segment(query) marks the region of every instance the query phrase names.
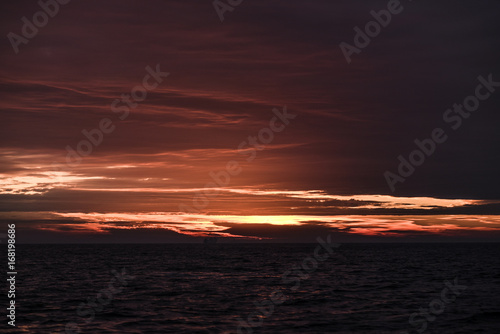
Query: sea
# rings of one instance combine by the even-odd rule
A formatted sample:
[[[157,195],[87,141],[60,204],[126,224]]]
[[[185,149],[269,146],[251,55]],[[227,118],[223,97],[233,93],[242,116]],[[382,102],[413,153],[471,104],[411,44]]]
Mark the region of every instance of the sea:
[[[2,307],[4,314],[0,332],[25,333],[399,333],[500,333],[500,243],[401,244],[341,244],[334,247],[317,244],[201,244],[114,244],[48,245],[18,244],[16,252],[17,271],[15,290],[16,311],[15,327],[7,324],[7,301]],[[8,262],[3,253],[2,263]],[[5,284],[2,294],[9,290]]]

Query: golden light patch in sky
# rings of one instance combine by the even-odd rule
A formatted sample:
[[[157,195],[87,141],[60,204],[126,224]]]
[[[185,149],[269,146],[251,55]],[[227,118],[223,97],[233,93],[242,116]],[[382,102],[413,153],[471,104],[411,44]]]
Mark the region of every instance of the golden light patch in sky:
[[[104,179],[104,177],[94,176],[89,176],[77,175],[66,172],[59,172],[55,171],[53,172],[41,172],[36,174],[32,173],[24,175],[16,175],[14,176],[6,174],[0,174],[0,179],[2,186],[0,189],[0,194],[15,194],[34,195],[43,194],[54,188],[69,188],[80,182],[88,180]]]
[[[366,235],[395,236],[401,235],[407,232],[413,232],[433,234],[445,234],[449,231],[466,231],[470,230],[485,231],[500,231],[500,216],[483,216],[479,217],[454,215],[450,216],[362,216],[358,215],[338,216],[308,216],[304,215],[250,216],[155,213],[52,213],[57,216],[85,221],[89,224],[89,233],[98,229],[95,224],[102,224],[101,229],[134,229],[138,228],[155,229],[159,228],[172,230],[178,233],[190,235],[204,235],[208,233],[223,233],[231,228],[227,225],[240,224],[265,224],[283,226],[298,226],[310,224],[319,224],[345,233]],[[243,237],[240,235],[234,235],[227,233],[226,236],[235,237]],[[79,230],[82,224],[77,224]]]

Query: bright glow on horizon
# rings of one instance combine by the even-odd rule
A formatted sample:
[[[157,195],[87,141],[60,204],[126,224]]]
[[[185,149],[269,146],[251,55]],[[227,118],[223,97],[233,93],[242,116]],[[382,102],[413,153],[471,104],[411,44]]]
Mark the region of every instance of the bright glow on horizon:
[[[215,215],[168,213],[153,212],[149,213],[66,213],[52,212],[44,214],[47,219],[61,217],[68,219],[74,219],[75,223],[49,223],[37,225],[36,229],[40,229],[66,233],[108,233],[112,230],[127,229],[166,229],[182,234],[193,236],[201,236],[218,235],[223,237],[244,238],[262,238],[258,236],[235,234],[228,232],[233,226],[251,225],[298,226],[305,226],[309,224],[314,224],[343,233],[378,236],[403,236],[408,233],[416,233],[452,235],[456,233],[472,230],[479,231],[500,231],[500,216],[468,216],[464,215],[430,216],[384,216],[380,215],[366,216],[355,215],[337,216],[295,215],[257,216]]]

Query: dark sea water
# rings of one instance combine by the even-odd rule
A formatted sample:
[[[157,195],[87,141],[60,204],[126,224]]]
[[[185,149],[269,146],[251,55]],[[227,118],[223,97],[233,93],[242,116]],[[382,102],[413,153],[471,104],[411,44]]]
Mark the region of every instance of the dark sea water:
[[[304,263],[311,272],[285,273],[302,264],[305,259],[314,255],[317,244],[183,244],[179,245],[18,245],[17,253],[16,322],[15,333],[65,333],[68,322],[77,324],[81,333],[238,333],[238,319],[247,320],[252,313],[254,326],[240,329],[242,333],[415,333],[426,323],[425,333],[500,333],[500,244],[342,244],[326,260],[317,262],[317,269],[308,259]],[[266,315],[257,316],[258,308],[255,303],[269,305],[271,292],[281,293],[285,301],[263,310]],[[422,316],[416,316],[412,326],[409,322],[410,315],[422,308],[428,309],[433,300],[436,313],[431,321]],[[460,287],[456,294],[448,291],[446,304],[442,300],[441,293],[446,287],[445,281],[452,282],[456,279]],[[107,292],[99,295],[100,301],[92,307],[85,304],[106,288]],[[112,270],[126,275],[121,282],[115,279]],[[110,282],[115,289],[110,295]],[[7,328],[5,319],[0,328]]]

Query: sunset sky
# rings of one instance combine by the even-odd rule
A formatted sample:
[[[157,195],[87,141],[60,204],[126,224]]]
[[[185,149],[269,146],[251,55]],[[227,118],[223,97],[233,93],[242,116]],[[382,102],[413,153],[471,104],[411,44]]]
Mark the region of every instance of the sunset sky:
[[[245,0],[220,19],[211,1],[115,1],[73,0],[63,6],[16,54],[7,34],[22,34],[23,15],[33,22],[33,14],[42,9],[35,0],[2,3],[0,14],[4,39],[0,49],[1,122],[0,135],[0,219],[3,224],[16,222],[18,241],[34,243],[123,242],[200,242],[204,236],[218,235],[230,242],[313,242],[316,237],[330,233],[340,242],[465,241],[500,241],[500,86],[455,130],[443,118],[443,113],[476,92],[480,76],[500,82],[499,1],[401,1],[402,11],[347,64],[339,43],[354,44],[355,26],[363,27],[373,18],[369,11],[387,9],[387,1],[279,1]],[[407,159],[416,146],[414,139],[428,139],[435,128],[442,128],[448,138],[392,192],[383,174],[387,171],[398,174],[398,155]],[[100,128],[104,118],[107,130],[89,154],[67,164],[67,147],[77,150],[78,143],[87,139],[82,132]],[[152,87],[143,101],[120,101],[145,82]],[[216,186],[213,175],[226,174],[228,164],[239,170],[224,184]],[[260,135],[269,140],[254,149],[250,141]],[[156,71],[163,73],[158,83],[150,73]],[[265,130],[272,122],[280,131]]]

